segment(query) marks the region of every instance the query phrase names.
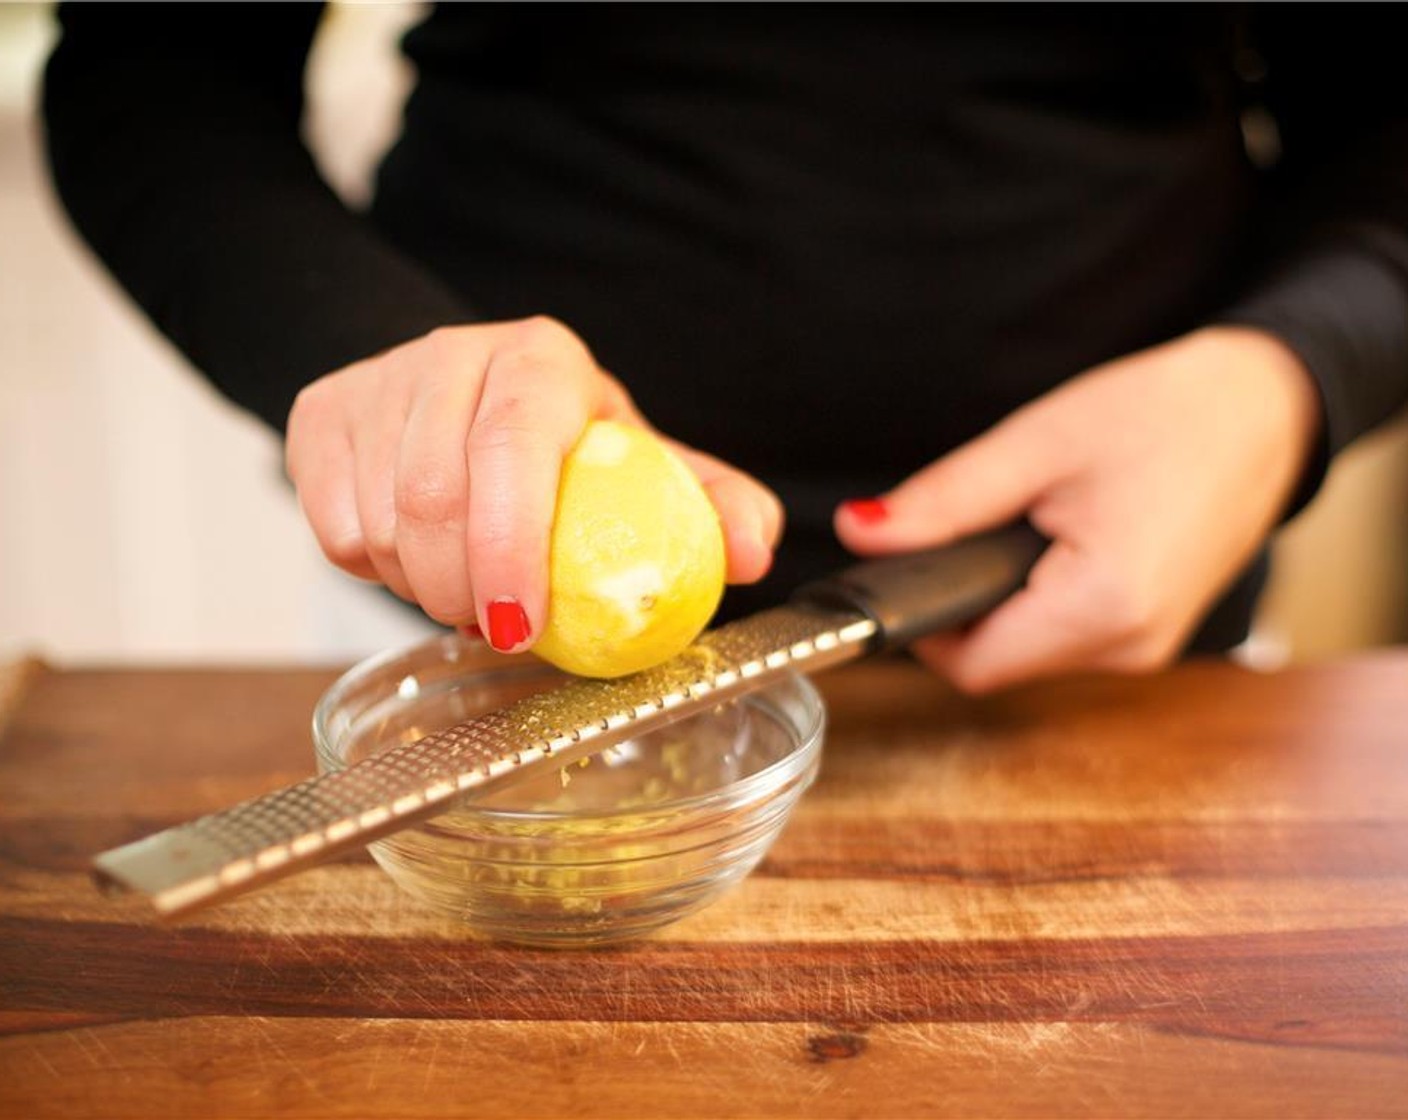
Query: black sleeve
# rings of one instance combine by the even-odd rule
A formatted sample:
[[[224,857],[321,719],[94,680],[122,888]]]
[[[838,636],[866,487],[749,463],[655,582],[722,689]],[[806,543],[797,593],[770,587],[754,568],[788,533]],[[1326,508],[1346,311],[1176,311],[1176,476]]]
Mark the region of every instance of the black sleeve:
[[[61,4],[61,37],[46,66],[43,111],[51,172],[61,198],[82,236],[151,319],[226,395],[282,432],[294,396],[303,385],[330,370],[471,315],[451,291],[420,266],[382,241],[362,216],[349,211],[321,179],[300,135],[304,62],[323,9],[320,4]]]
[[[1320,450],[1293,507],[1300,508],[1315,492],[1331,457],[1360,435],[1394,415],[1408,403],[1408,84],[1402,77],[1396,21],[1370,5],[1273,5],[1254,5],[1258,19],[1255,44],[1264,61],[1263,102],[1279,134],[1280,159],[1267,177],[1268,219],[1259,232],[1264,268],[1222,319],[1263,328],[1285,340],[1309,367],[1323,401],[1325,425]]]

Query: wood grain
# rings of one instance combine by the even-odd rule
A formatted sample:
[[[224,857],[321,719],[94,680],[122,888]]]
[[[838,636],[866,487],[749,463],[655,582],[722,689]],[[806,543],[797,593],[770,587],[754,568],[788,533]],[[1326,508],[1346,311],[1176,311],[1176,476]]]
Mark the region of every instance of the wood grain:
[[[1394,1057],[1228,1034],[1221,1039],[1120,1024],[928,1023],[898,1025],[579,1022],[566,1029],[561,1023],[251,1017],[109,1024],[40,1035],[14,1060],[0,1097],[21,1102],[28,1117],[221,1115],[247,1117],[614,1117],[762,1118],[972,1116],[1091,1117],[1289,1117],[1313,1114],[1371,1117],[1401,1113],[1384,1107],[1388,1088],[1402,1085],[1402,1063]],[[20,1082],[44,1084],[45,1095],[19,1097],[13,1087]]]
[[[307,717],[329,671],[50,671],[34,675],[0,745],[0,1109],[2,1116],[1182,1116],[1408,1116],[1408,660],[1393,652],[1266,676],[1218,663],[1192,664],[1150,679],[1069,681],[977,702],[957,698],[904,661],[857,665],[820,678],[832,718],[823,775],[762,867],[722,902],[636,945],[584,953],[531,951],[483,943],[404,896],[365,856],[348,857],[174,926],[153,925],[141,907],[100,898],[85,871],[92,852],[308,774]]]
[[[42,660],[34,657],[23,657],[15,660],[0,664],[0,734],[4,731],[10,717],[19,706],[25,695],[30,682],[47,669]]]

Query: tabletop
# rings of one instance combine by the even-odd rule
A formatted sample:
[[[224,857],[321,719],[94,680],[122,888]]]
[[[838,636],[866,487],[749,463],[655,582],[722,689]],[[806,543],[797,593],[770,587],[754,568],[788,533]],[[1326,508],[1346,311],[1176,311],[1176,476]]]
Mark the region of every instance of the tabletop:
[[[1408,1116],[1408,651],[1393,650],[1270,674],[1204,661],[1145,678],[1084,678],[965,700],[903,660],[860,663],[819,676],[831,718],[821,775],[761,867],[716,905],[631,946],[585,951],[541,951],[485,943],[403,895],[364,854],[341,859],[169,926],[98,894],[86,871],[93,853],[306,776],[313,769],[307,727],[313,703],[335,674],[326,670],[54,669],[32,663],[11,674],[0,734],[0,1116],[265,1117]]]

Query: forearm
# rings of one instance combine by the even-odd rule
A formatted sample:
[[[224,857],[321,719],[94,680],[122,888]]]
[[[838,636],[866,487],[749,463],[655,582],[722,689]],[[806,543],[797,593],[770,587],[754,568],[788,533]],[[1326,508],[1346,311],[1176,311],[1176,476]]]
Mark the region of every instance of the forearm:
[[[1360,436],[1399,412],[1408,404],[1408,283],[1388,264],[1372,252],[1347,247],[1310,254],[1290,262],[1267,284],[1249,293],[1221,318],[1226,323],[1258,328],[1281,339],[1300,358],[1318,390],[1322,422],[1318,444],[1292,507],[1299,508],[1312,497],[1333,457]]]
[[[426,270],[383,242],[361,216],[348,211],[321,179],[299,137],[302,65],[320,13],[318,5],[162,5],[147,7],[84,5],[60,10],[64,33],[45,74],[44,113],[51,168],[60,196],[84,239],[155,324],[228,396],[282,431],[297,390],[321,374],[469,315],[457,297]]]
[[[1267,219],[1257,232],[1261,263],[1219,321],[1254,327],[1278,336],[1300,357],[1320,393],[1323,423],[1320,451],[1302,483],[1298,505],[1311,497],[1331,457],[1360,436],[1408,406],[1408,101],[1395,61],[1382,56],[1398,42],[1379,14],[1362,8],[1328,21],[1321,12],[1276,8],[1264,15],[1262,36],[1268,67],[1264,98],[1280,127],[1281,156],[1266,182]]]

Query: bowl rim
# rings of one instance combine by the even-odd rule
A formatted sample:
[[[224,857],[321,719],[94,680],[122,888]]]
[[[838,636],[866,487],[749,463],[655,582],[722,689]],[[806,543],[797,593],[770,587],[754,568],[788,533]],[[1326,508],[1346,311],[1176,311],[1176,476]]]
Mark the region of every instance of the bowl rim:
[[[538,810],[485,807],[467,803],[452,806],[457,813],[501,821],[550,822],[568,820],[603,820],[626,816],[638,818],[675,815],[704,806],[745,803],[755,795],[758,787],[784,786],[786,782],[776,782],[779,771],[801,773],[818,757],[826,728],[826,702],[813,682],[804,674],[794,668],[763,687],[741,693],[725,703],[762,705],[773,690],[790,686],[798,692],[806,719],[804,727],[769,703],[767,715],[788,727],[797,726],[795,748],[756,772],[706,792],[690,794],[631,809]],[[328,761],[342,771],[350,764],[335,755],[331,735],[326,733],[330,715],[353,688],[368,677],[422,650],[469,647],[489,650],[485,644],[452,632],[401,644],[362,658],[343,672],[323,691],[314,707],[311,729],[316,759]],[[539,669],[549,674],[561,672],[542,660],[516,661],[532,654],[513,655],[516,662],[505,661],[504,670]],[[431,824],[441,819],[437,817],[422,823]]]

